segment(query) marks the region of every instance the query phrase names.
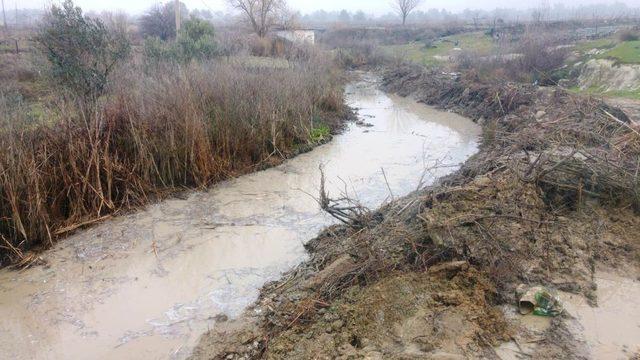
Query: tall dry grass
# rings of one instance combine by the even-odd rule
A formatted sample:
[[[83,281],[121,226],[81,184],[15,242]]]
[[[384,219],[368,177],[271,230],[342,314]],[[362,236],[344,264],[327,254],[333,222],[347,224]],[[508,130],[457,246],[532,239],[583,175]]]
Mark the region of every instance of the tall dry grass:
[[[66,93],[56,96],[34,117],[33,105],[11,97],[9,92],[0,93],[0,253],[0,264],[22,260],[26,251],[36,246],[52,244],[57,238],[80,226],[121,210],[141,205],[175,188],[204,186],[287,156],[310,143],[312,129],[336,119],[343,106],[341,76],[331,61],[313,55],[305,63],[297,63],[285,68],[248,67],[233,61],[182,66],[162,64],[152,68],[131,65],[115,74],[107,95],[88,108]]]

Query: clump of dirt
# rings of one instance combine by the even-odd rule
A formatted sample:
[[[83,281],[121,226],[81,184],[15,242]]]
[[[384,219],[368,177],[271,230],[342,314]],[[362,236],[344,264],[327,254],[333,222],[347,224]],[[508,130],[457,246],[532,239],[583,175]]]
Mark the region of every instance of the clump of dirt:
[[[512,84],[505,86],[477,83],[471,75],[431,74],[416,68],[400,68],[385,75],[385,87],[450,110],[469,115],[483,123],[485,134],[482,150],[459,171],[436,185],[398,200],[374,212],[366,212],[352,224],[330,228],[306,245],[311,258],[280,280],[264,287],[259,302],[238,322],[251,324],[229,334],[216,330],[204,336],[193,358],[496,358],[493,347],[516,331],[496,307],[515,302],[514,288],[519,284],[541,285],[585,296],[596,304],[594,273],[598,266],[612,267],[636,274],[640,274],[640,219],[636,212],[640,197],[638,174],[640,151],[640,132],[623,112],[594,99],[577,97],[560,90]],[[564,329],[561,318],[544,336],[537,351],[540,356],[580,355],[574,340]]]
[[[287,292],[286,299],[263,298],[259,306],[260,312],[266,311],[266,317],[273,327],[282,331],[264,334],[251,325],[229,333],[226,327],[208,334],[194,353],[194,358],[257,358],[262,356],[279,359],[338,359],[357,358],[400,359],[447,356],[454,359],[483,354],[502,341],[510,339],[509,328],[501,311],[494,306],[495,289],[489,280],[480,272],[465,262],[454,262],[431,268],[428,272],[392,272],[371,286],[363,287],[356,285],[346,289],[329,304],[310,296],[299,299],[296,292]]]
[[[354,286],[350,288],[328,307],[320,309],[312,322],[286,330],[269,343],[269,356],[276,358],[323,358],[327,359],[344,358],[407,358],[448,353],[463,356],[468,352],[475,353],[482,351],[483,344],[495,344],[499,341],[508,339],[507,327],[499,310],[493,308],[488,300],[492,298],[494,291],[489,281],[476,270],[463,263],[455,269],[432,271],[425,273],[393,273],[371,286],[364,288]]]

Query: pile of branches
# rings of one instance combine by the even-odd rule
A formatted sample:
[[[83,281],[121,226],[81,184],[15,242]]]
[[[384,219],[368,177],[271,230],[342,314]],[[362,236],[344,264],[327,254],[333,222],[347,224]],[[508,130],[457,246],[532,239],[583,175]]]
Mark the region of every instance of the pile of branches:
[[[505,166],[517,168],[523,180],[537,183],[552,197],[556,195],[573,207],[587,196],[620,205],[631,205],[640,210],[640,186],[638,176],[640,168],[640,126],[634,122],[621,110],[610,106],[598,99],[579,96],[557,88],[548,88],[516,83],[483,83],[471,72],[462,74],[444,73],[409,65],[389,70],[384,76],[383,83],[386,89],[404,96],[412,95],[422,102],[478,119],[483,119],[485,148],[476,161],[462,168],[468,178]]]

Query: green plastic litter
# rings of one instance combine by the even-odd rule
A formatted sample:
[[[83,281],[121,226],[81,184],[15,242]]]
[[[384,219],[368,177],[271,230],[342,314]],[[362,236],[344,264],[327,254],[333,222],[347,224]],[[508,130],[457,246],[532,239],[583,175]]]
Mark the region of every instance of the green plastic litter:
[[[559,315],[564,311],[561,303],[555,292],[552,291],[544,287],[539,286],[526,289],[522,285],[517,292],[519,299],[518,304],[521,315],[532,314],[539,316],[554,317]]]

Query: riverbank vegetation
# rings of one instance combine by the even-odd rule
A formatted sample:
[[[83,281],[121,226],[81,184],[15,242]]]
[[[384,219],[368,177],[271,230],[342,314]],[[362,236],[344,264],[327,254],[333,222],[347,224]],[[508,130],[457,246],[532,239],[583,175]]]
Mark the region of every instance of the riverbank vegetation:
[[[185,22],[175,41],[151,37],[141,45],[132,44],[128,35],[109,28],[100,20],[87,17],[67,0],[61,7],[55,7],[41,27],[32,50],[26,54],[5,54],[0,92],[0,207],[0,265],[34,260],[27,252],[35,247],[49,247],[58,238],[79,227],[147,203],[172,191],[188,187],[204,187],[218,181],[277,163],[326,139],[329,131],[337,131],[345,112],[342,96],[342,75],[330,57],[318,50],[307,48],[296,49],[296,56],[284,60],[284,66],[269,66],[267,62],[249,64],[221,51],[213,26],[196,19]]]

